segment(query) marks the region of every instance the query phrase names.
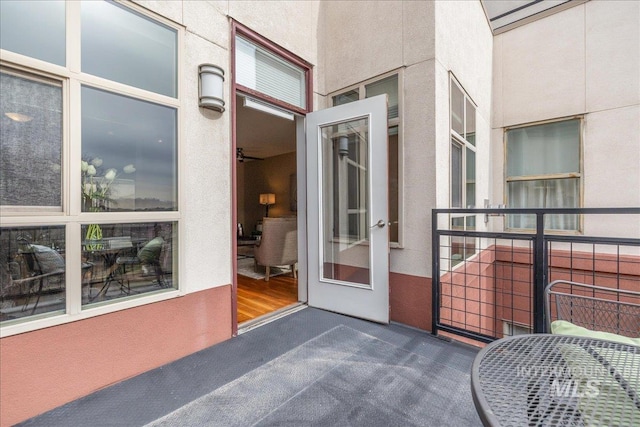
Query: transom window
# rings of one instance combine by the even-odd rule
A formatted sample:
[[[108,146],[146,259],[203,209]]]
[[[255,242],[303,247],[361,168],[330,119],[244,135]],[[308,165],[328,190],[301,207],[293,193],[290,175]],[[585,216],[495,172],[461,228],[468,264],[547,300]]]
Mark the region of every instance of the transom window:
[[[179,28],[116,2],[90,1],[2,2],[0,45],[4,59],[0,72],[1,97],[0,182],[0,320],[2,327],[55,314],[80,313],[85,309],[143,295],[158,294],[178,288],[177,267],[179,215],[178,194],[178,120],[180,103],[178,89]],[[80,50],[67,50],[65,37],[79,42]]]
[[[389,187],[388,191],[389,197],[390,241],[393,246],[402,246],[402,229],[401,225],[402,211],[402,190],[399,184],[402,173],[401,119],[400,84],[401,75],[397,72],[383,77],[365,81],[355,86],[343,90],[332,95],[333,107],[382,94],[388,94],[388,161],[389,165],[388,174]],[[350,146],[353,146],[353,141]]]

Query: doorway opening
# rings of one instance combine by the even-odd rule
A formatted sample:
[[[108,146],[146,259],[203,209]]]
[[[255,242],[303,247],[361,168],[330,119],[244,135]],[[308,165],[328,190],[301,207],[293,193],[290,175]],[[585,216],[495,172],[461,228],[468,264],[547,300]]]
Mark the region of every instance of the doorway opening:
[[[298,280],[297,175],[298,169],[296,147],[296,124],[294,114],[237,91],[236,96],[236,193],[237,243],[236,277],[237,289],[237,322],[240,327],[261,321],[299,304]]]

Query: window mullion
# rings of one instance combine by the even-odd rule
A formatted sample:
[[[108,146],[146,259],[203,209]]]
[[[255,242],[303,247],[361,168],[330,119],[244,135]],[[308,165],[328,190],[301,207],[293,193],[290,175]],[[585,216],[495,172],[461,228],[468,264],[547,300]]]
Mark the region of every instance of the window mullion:
[[[73,73],[81,73],[81,59],[80,55],[81,49],[81,2],[77,1],[66,1],[66,29],[67,33],[66,42],[66,58],[67,68]]]

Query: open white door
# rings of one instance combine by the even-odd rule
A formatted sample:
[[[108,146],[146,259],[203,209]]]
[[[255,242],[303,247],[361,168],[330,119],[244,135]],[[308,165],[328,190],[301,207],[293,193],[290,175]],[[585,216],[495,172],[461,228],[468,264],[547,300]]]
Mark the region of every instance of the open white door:
[[[388,225],[387,106],[387,95],[375,97],[311,113],[306,116],[307,166],[308,269],[308,305],[382,323],[389,323],[389,238]]]

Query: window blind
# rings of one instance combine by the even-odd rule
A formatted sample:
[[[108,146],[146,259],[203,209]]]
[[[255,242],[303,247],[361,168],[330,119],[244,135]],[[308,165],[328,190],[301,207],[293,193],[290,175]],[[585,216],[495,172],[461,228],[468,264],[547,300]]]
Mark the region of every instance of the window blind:
[[[236,48],[235,63],[236,83],[287,103],[304,109],[306,105],[306,91],[305,70],[275,55],[261,47],[240,36],[236,36]]]

